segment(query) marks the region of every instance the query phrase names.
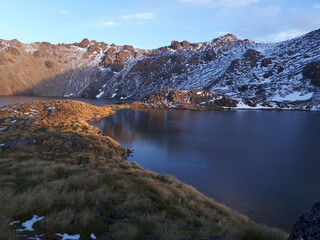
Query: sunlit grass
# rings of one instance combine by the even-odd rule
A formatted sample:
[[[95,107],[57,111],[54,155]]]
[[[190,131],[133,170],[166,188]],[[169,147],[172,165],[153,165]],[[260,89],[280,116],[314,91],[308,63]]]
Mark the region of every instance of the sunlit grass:
[[[94,107],[83,103],[68,101],[55,101],[51,102],[16,105],[10,109],[19,110],[19,114],[10,116],[9,108],[0,111],[0,127],[9,126],[7,130],[0,133],[0,144],[5,144],[0,150],[0,202],[3,207],[0,208],[0,239],[18,239],[14,227],[8,225],[11,221],[31,219],[34,213],[45,218],[35,224],[36,233],[46,233],[47,239],[57,239],[56,233],[80,234],[85,239],[89,239],[90,233],[94,233],[100,239],[176,239],[205,239],[209,237],[218,236],[222,239],[284,240],[287,236],[284,232],[259,225],[208,198],[190,186],[182,183],[173,177],[159,174],[145,170],[135,163],[130,163],[125,160],[126,150],[112,139],[98,134],[96,129],[86,122],[96,118],[112,114],[115,107]],[[30,108],[39,111],[37,117],[29,117],[23,112],[29,112]],[[59,111],[46,111],[51,106],[55,106]]]

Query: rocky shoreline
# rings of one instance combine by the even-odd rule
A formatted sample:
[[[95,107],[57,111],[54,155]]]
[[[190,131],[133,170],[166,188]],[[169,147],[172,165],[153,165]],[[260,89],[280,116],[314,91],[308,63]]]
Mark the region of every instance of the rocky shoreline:
[[[198,110],[202,111],[213,110],[282,110],[305,111],[320,111],[320,103],[304,101],[289,101],[285,102],[281,101],[264,101],[252,98],[251,99],[245,98],[240,99],[232,98],[228,96],[209,92],[199,89],[185,89],[179,90],[177,89],[168,88],[164,89],[161,89],[146,97],[141,101],[133,102],[133,105],[143,107],[156,108],[177,109]]]

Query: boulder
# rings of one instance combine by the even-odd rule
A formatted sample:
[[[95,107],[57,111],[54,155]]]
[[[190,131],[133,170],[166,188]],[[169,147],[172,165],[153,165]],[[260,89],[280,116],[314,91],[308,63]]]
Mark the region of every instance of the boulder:
[[[45,66],[49,69],[52,69],[54,67],[54,63],[51,61],[47,60],[44,62]]]
[[[184,41],[183,40],[181,44],[183,48],[186,48],[191,45],[191,43],[185,40]]]
[[[120,63],[113,63],[112,65],[111,63],[112,70],[115,72],[119,72],[124,68],[124,64]]]
[[[100,62],[99,66],[104,67],[106,67],[111,66],[109,65],[113,63],[113,59],[108,56],[104,56],[103,60]]]
[[[125,50],[124,51],[120,51],[117,55],[119,62],[123,63],[124,62],[128,60],[129,60],[130,56],[131,56],[130,52],[129,52]]]
[[[320,87],[320,61],[314,61],[316,62],[312,62],[306,65],[303,70],[303,76],[311,80],[311,84],[315,85],[316,86]]]
[[[171,48],[174,50],[178,50],[182,48],[181,44],[179,43],[181,42],[176,41],[172,41],[171,44]]]
[[[262,58],[261,67],[268,67],[271,63],[272,65],[272,59],[270,58],[264,58],[263,60]]]
[[[316,202],[318,203],[315,203],[310,211],[300,217],[298,221],[294,226],[291,234],[290,235],[288,240],[320,240],[320,202]]]
[[[257,61],[263,57],[263,56],[260,52],[253,49],[249,49],[244,53],[244,57],[246,61],[250,61],[254,63],[258,62]]]

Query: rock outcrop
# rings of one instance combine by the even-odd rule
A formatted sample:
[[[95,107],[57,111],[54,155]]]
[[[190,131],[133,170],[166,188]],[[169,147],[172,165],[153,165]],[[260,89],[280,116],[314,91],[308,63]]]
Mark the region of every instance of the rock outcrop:
[[[295,224],[292,232],[290,235],[288,240],[320,240],[320,202],[317,202],[317,203],[313,205],[312,209],[307,213],[301,216],[297,223]]]
[[[227,96],[211,93],[203,90],[195,89],[189,89],[179,90],[173,89],[167,88],[169,89],[162,89],[157,91],[153,94],[147,97],[144,102],[145,105],[148,106],[160,108],[186,109],[197,110],[217,110],[228,109],[233,108],[237,106],[238,101]]]
[[[254,99],[258,101],[276,101],[291,105],[295,105],[295,109],[308,110],[320,110],[320,86],[319,73],[320,51],[320,29],[297,38],[279,43],[259,43],[248,40],[242,40],[230,34],[205,42],[193,43],[186,41],[172,41],[170,45],[156,49],[149,50],[139,49],[129,45],[120,46],[84,39],[79,43],[54,45],[46,42],[25,44],[15,40],[0,40],[0,85],[1,83],[0,95],[23,95],[93,97],[125,99],[141,99],[153,93],[157,90],[166,88],[181,89],[200,89],[240,99]]]

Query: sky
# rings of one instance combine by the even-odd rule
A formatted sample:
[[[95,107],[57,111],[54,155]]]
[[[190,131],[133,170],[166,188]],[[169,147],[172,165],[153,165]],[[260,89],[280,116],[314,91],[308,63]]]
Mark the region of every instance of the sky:
[[[197,42],[205,42],[226,34],[231,33],[242,39],[249,39],[262,42],[276,42],[290,39],[320,28],[320,0],[89,0],[0,0],[0,39],[17,39],[25,43],[47,41],[53,43],[67,43],[80,42],[83,38],[121,45],[132,45],[136,47],[149,49],[170,45],[171,40]]]

